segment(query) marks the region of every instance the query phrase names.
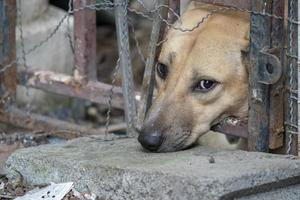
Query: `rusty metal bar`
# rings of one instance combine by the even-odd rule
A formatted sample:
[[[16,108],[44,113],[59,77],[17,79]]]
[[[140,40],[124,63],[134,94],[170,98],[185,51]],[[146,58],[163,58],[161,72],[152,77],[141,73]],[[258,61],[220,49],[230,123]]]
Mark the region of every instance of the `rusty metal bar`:
[[[271,24],[271,19],[265,16],[252,13],[251,16],[250,41],[250,58],[249,81],[249,102],[248,141],[248,150],[255,151],[268,152],[269,148],[269,89],[267,84],[262,83],[259,77],[264,74],[266,68],[265,64],[260,62],[260,52],[266,48],[270,48]],[[272,3],[270,0],[252,0],[251,3],[252,11],[261,12],[261,13],[266,12],[271,13]]]
[[[133,136],[137,135],[135,127],[136,119],[136,104],[135,100],[133,80],[131,60],[130,53],[129,42],[128,29],[127,16],[127,12],[128,0],[116,0],[114,1],[116,4],[115,9],[116,25],[118,45],[119,54],[121,71],[122,71],[122,86],[124,98],[124,103],[125,117],[127,125],[127,132],[128,136]]]
[[[150,40],[149,55],[147,59],[143,78],[141,97],[141,100],[139,104],[137,128],[140,129],[145,118],[146,114],[152,103],[153,94],[155,77],[155,66],[160,52],[161,46],[162,45],[157,45],[163,38],[165,31],[165,23],[163,23],[160,17],[160,16],[164,18],[165,19],[167,18],[168,10],[165,8],[161,8],[155,15],[152,27],[151,39]],[[167,1],[168,0],[158,0],[157,2],[157,6],[164,5],[166,5]],[[173,17],[172,20],[176,20]]]
[[[81,84],[81,82],[71,76],[56,73],[49,71],[28,70],[24,70],[20,69],[18,72],[18,84],[39,89],[50,92],[58,94],[63,95],[85,99],[95,103],[106,104],[108,99],[110,95],[111,85],[99,82],[94,81],[90,81],[86,84]],[[123,108],[123,96],[122,91],[120,87],[114,87],[113,91],[112,106],[116,108]]]
[[[252,0],[197,0],[204,3],[206,3],[213,4],[223,6],[231,6],[236,7],[242,9],[250,10],[251,8],[251,4]]]
[[[75,65],[74,78],[86,84],[88,80],[93,80],[93,81],[97,80],[96,59],[96,11],[91,9],[86,8],[78,11],[74,13],[74,26],[75,48],[74,46],[75,52]],[[74,9],[84,7],[87,5],[94,4],[97,0],[73,0]]]
[[[241,138],[248,138],[248,123],[247,119],[240,119],[228,118],[222,121],[218,124],[211,127],[211,130],[214,131],[231,136],[235,136]]]
[[[286,145],[286,153],[289,154],[298,155],[298,136],[299,132],[298,127],[298,63],[297,65],[298,59],[298,25],[288,21],[287,34],[287,46],[286,55],[287,67],[286,76],[287,76],[285,84],[286,88],[285,99],[286,104],[285,105],[285,129],[286,135],[285,139]],[[298,15],[299,9],[298,4],[298,0],[288,0],[288,18],[298,22]]]
[[[5,66],[13,62],[16,58],[16,43],[15,38],[16,38],[15,34],[16,16],[16,0],[5,1],[1,0],[0,3],[0,71]],[[0,73],[0,110],[4,110],[8,109],[15,99],[16,93],[16,65],[12,65],[11,67],[7,69]]]
[[[62,137],[68,139],[84,136],[91,135],[104,135],[105,131],[105,128],[93,128],[85,126],[79,125],[45,116],[33,113],[32,112],[29,116],[28,113],[17,108],[11,106],[8,112],[4,112],[0,111],[0,121],[5,123],[9,122],[17,127],[25,128],[30,130],[41,131],[54,135]],[[108,132],[112,132],[119,129],[123,127],[118,125],[118,127],[110,126]]]
[[[284,84],[284,75],[276,83],[270,86],[270,106],[269,113],[270,111],[269,117],[270,115],[269,124],[269,149],[274,150],[279,148],[283,146],[284,130],[284,109],[283,111],[284,105],[284,90],[283,92]],[[273,52],[269,52],[279,58],[283,67],[284,65],[284,45],[285,41],[284,36],[285,35],[284,28],[284,20],[272,18],[271,41],[271,48]],[[279,16],[284,17],[284,0],[273,0],[272,5],[272,14]]]

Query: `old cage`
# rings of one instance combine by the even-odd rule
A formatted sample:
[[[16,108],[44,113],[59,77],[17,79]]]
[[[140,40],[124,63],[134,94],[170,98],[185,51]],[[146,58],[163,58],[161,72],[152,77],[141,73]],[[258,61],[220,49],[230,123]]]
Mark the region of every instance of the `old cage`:
[[[1,86],[0,95],[1,99],[0,110],[0,121],[33,130],[42,130],[48,132],[63,130],[67,131],[76,137],[88,134],[106,134],[111,130],[93,129],[66,122],[21,110],[14,106],[17,84],[71,97],[77,97],[101,104],[109,103],[109,107],[124,108],[128,136],[136,136],[135,127],[139,127],[144,119],[153,97],[153,82],[154,70],[166,28],[174,28],[180,31],[194,31],[171,25],[179,17],[186,1],[174,0],[158,0],[154,9],[141,12],[128,7],[128,1],[120,0],[111,1],[79,0],[73,0],[73,9],[70,5],[68,13],[57,23],[56,28],[45,38],[30,49],[26,48],[21,43],[22,56],[16,58],[16,31],[20,31],[20,38],[22,42],[22,24],[18,24],[19,30],[16,30],[16,19],[21,17],[23,11],[15,6],[22,1],[10,0],[0,0],[0,12],[1,30],[0,34],[1,48],[0,58],[1,68],[0,82]],[[248,150],[286,154],[298,155],[298,72],[299,68],[298,49],[299,4],[298,0],[289,0],[286,6],[284,0],[257,0],[253,1],[225,0],[202,0],[202,2],[220,5],[225,9],[247,12],[251,14],[250,43],[250,61],[251,65],[249,76],[249,113],[248,124],[243,124],[240,132],[224,132],[228,134],[248,138]],[[75,66],[74,77],[49,71],[35,70],[26,65],[26,56],[39,49],[55,35],[61,24],[72,15],[74,15],[74,38]],[[118,64],[122,71],[122,88],[116,87],[97,81],[95,76],[96,36],[96,10],[109,9],[114,9],[119,53]],[[133,83],[128,36],[128,29],[127,12],[133,12],[140,16],[147,18],[153,21],[151,36],[141,92],[135,91]],[[209,16],[199,21],[195,28],[199,27]],[[141,96],[140,101],[136,101],[136,93]],[[137,1],[142,5],[142,1]]]

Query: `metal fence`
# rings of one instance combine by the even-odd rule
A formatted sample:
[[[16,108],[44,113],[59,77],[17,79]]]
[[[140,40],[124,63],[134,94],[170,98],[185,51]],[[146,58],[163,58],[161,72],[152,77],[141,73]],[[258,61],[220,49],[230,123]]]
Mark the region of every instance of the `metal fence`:
[[[57,130],[66,130],[77,136],[88,134],[109,133],[110,110],[108,111],[105,131],[98,129],[92,129],[65,122],[17,109],[14,105],[17,84],[59,94],[86,99],[96,103],[108,103],[110,107],[124,108],[128,136],[136,135],[135,128],[140,127],[152,102],[154,83],[154,69],[163,40],[166,28],[171,28],[185,32],[190,32],[201,26],[209,17],[222,10],[229,10],[247,12],[251,14],[249,87],[249,113],[248,122],[245,126],[247,132],[224,132],[228,134],[248,138],[248,150],[298,155],[298,149],[298,40],[298,0],[289,0],[287,5],[284,0],[201,0],[206,3],[221,5],[221,9],[210,13],[199,21],[193,28],[189,29],[173,25],[174,21],[180,18],[180,0],[157,0],[154,9],[148,10],[141,0],[136,1],[144,8],[143,12],[129,8],[127,0],[117,0],[113,2],[106,0],[100,2],[92,0],[73,0],[73,9],[70,5],[68,12],[58,23],[55,29],[46,38],[31,49],[26,52],[21,38],[21,47],[24,53],[20,58],[16,58],[15,35],[15,26],[16,12],[19,18],[22,14],[21,9],[16,10],[16,0],[0,0],[0,18],[1,24],[0,39],[1,43],[0,60],[1,65],[0,76],[0,121],[31,129],[37,129],[51,132]],[[74,76],[69,76],[48,71],[34,71],[27,66],[23,69],[15,67],[21,60],[26,66],[26,56],[40,48],[53,37],[62,24],[73,13],[75,24],[74,35],[75,67]],[[115,11],[119,57],[116,67],[120,66],[122,73],[122,88],[98,82],[95,76],[96,38],[95,11],[104,9],[111,9]],[[146,62],[140,100],[138,106],[135,98],[137,93],[134,89],[130,56],[127,12],[132,12],[153,22],[148,56]],[[288,15],[285,15],[285,7],[288,6]],[[22,34],[22,24],[18,25]]]

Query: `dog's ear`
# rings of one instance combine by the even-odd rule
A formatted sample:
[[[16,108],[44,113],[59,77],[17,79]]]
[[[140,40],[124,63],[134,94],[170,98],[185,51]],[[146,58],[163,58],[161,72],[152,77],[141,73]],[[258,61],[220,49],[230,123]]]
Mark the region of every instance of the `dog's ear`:
[[[246,69],[247,73],[249,72],[250,62],[249,52],[250,50],[250,45],[249,47],[250,41],[249,43],[250,39],[250,33],[248,30],[247,33],[245,35],[244,40],[242,44],[241,50],[242,62]]]

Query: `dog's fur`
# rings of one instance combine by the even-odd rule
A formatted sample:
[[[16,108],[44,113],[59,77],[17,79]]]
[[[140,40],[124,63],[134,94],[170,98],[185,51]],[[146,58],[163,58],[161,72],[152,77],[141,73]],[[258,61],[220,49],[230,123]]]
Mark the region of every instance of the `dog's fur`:
[[[212,125],[227,116],[245,117],[247,115],[248,105],[247,97],[248,89],[248,77],[246,64],[244,57],[247,53],[249,42],[248,36],[249,32],[249,14],[230,10],[219,12],[211,16],[195,30],[191,32],[182,32],[178,30],[170,29],[167,35],[167,40],[163,45],[161,53],[158,61],[168,67],[168,72],[165,81],[156,75],[157,89],[157,95],[145,121],[142,128],[142,134],[147,134],[152,131],[159,131],[162,135],[163,141],[157,151],[161,152],[182,150],[195,143],[200,136],[200,141],[212,146],[219,146],[220,143],[227,143],[224,135],[217,133],[209,132]],[[182,15],[181,20],[175,23],[175,26],[189,29],[193,27],[212,10],[216,9],[216,6],[198,3],[191,3],[186,12]],[[193,86],[201,80],[212,80],[217,81],[216,87],[207,92],[194,91]]]

